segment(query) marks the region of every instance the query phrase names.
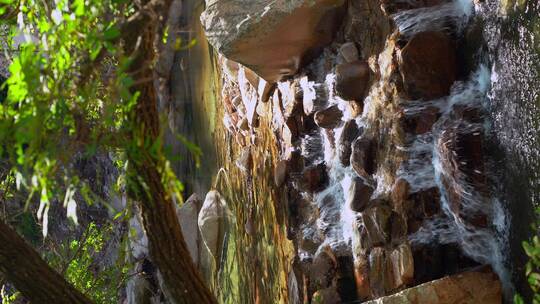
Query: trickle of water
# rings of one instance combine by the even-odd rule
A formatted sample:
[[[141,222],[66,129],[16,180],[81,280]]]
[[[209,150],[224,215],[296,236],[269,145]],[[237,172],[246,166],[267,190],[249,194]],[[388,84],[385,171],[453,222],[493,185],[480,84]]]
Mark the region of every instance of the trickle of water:
[[[425,31],[443,31],[448,30],[454,32],[461,32],[467,23],[470,17],[474,12],[474,6],[471,0],[458,0],[432,7],[426,7],[402,11],[392,15],[400,32],[403,37],[412,37],[414,34]]]

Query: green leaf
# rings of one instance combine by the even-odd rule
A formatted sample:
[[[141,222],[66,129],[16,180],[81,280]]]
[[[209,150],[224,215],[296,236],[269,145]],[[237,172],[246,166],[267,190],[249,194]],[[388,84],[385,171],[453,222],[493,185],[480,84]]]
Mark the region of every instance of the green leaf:
[[[116,25],[111,24],[105,31],[103,36],[105,40],[111,40],[115,39],[120,36],[120,32]]]

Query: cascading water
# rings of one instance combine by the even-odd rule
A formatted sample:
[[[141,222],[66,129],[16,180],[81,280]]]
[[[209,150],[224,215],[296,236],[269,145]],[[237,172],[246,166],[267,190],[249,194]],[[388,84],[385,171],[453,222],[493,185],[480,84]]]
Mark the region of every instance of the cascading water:
[[[402,171],[412,188],[417,191],[430,188],[435,184],[441,194],[441,203],[444,213],[442,217],[437,217],[427,221],[421,229],[409,238],[412,243],[428,244],[434,242],[443,244],[448,243],[458,243],[466,255],[478,262],[491,265],[499,275],[508,292],[511,288],[505,257],[509,220],[498,199],[491,194],[477,189],[460,169],[459,166],[467,166],[465,162],[459,163],[457,168],[453,168],[444,159],[443,153],[458,154],[455,150],[445,151],[455,138],[446,138],[445,134],[451,132],[457,132],[475,137],[485,137],[489,131],[484,122],[471,123],[461,118],[455,118],[455,110],[483,110],[487,98],[486,94],[489,87],[490,74],[486,67],[482,65],[473,75],[469,81],[455,84],[449,97],[442,100],[437,100],[422,104],[426,106],[435,106],[439,108],[442,115],[434,125],[432,131],[420,137],[410,147],[412,158]],[[473,216],[485,218],[487,223],[480,226],[476,226],[470,222],[474,220]],[[475,170],[473,174],[482,175],[486,173]],[[414,104],[411,110],[414,112]]]
[[[408,156],[397,171],[397,178],[404,178],[408,183],[412,194],[436,188],[440,196],[442,214],[426,220],[418,231],[408,236],[412,246],[426,244],[458,244],[465,255],[478,263],[491,265],[500,277],[507,292],[511,289],[505,254],[509,220],[500,202],[487,188],[477,189],[465,172],[461,172],[461,167],[468,165],[464,162],[455,164],[448,160],[447,152],[456,159],[459,153],[454,146],[449,147],[456,138],[448,137],[448,131],[472,137],[486,137],[489,132],[489,124],[483,115],[479,121],[470,122],[461,116],[463,111],[474,111],[485,112],[488,101],[486,96],[490,86],[490,74],[486,65],[480,65],[468,80],[454,83],[450,96],[430,101],[404,101],[402,105],[404,114],[410,116],[423,113],[428,108],[436,108],[440,115],[430,131],[408,138],[408,143],[397,148]],[[320,216],[314,225],[302,227],[305,235],[322,231],[325,239],[319,249],[329,246],[334,249],[351,248],[356,223],[363,220],[359,213],[352,211],[348,203],[351,198],[352,181],[357,175],[353,169],[343,166],[338,157],[337,149],[343,128],[339,126],[331,133],[320,130],[304,138],[302,148],[303,155],[313,163],[325,163],[329,177],[329,183],[326,189],[313,195],[313,205],[319,210]],[[447,31],[454,36],[459,36],[474,12],[472,1],[460,0],[431,7],[403,11],[392,16],[403,40],[427,30]],[[337,104],[344,113],[344,122],[351,118],[345,101],[334,95],[335,74],[324,74],[316,80],[303,79],[304,99],[317,100],[325,99],[327,103],[314,106],[317,110]],[[388,196],[392,190],[392,185],[385,181],[384,174],[378,169],[371,181],[376,187],[371,199]],[[356,121],[358,126],[368,126],[375,107],[371,105],[371,100],[377,98],[378,90],[372,89],[364,102],[364,112]],[[392,65],[381,56],[378,65],[383,68]],[[384,87],[388,79],[383,74],[376,87]],[[321,75],[321,64],[313,63],[312,68],[319,69],[315,75]],[[471,173],[481,176],[487,173],[476,170]],[[301,252],[301,257],[310,257],[306,252]]]

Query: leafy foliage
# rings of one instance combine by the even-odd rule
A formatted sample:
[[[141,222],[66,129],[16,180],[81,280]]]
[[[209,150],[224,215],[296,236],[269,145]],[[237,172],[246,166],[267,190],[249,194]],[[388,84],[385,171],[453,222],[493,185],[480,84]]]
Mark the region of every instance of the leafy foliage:
[[[536,207],[536,216],[537,220],[533,228],[536,235],[532,237],[529,241],[524,241],[522,244],[526,254],[530,258],[526,266],[526,274],[529,286],[533,292],[532,303],[536,304],[540,304],[540,239],[538,234],[540,231],[540,207]],[[514,303],[521,304],[526,303],[520,295],[515,295],[514,299]]]
[[[126,259],[122,256],[118,256],[116,260],[109,263],[111,265],[102,266],[108,262],[99,261],[99,257],[105,256],[106,246],[114,235],[112,225],[108,225],[98,228],[95,223],[90,223],[79,240],[73,240],[68,243],[61,246],[60,254],[50,254],[48,258],[52,266],[57,269],[62,269],[67,280],[90,297],[96,303],[117,303],[120,289],[127,278],[128,266]]]

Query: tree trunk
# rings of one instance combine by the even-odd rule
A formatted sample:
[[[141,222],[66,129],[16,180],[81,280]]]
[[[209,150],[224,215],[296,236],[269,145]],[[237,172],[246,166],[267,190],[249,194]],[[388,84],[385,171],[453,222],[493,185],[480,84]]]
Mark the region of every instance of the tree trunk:
[[[89,299],[65,280],[62,276],[49,266],[33,248],[9,226],[0,220],[0,271],[10,283],[14,285],[17,290],[21,292],[24,297],[32,303],[54,303],[58,304],[89,303],[93,303]]]
[[[128,71],[134,78],[135,84],[132,88],[133,94],[138,91],[139,95],[133,118],[132,141],[137,144],[137,149],[128,149],[129,171],[129,196],[139,203],[143,225],[149,241],[149,252],[151,259],[162,275],[164,286],[163,291],[171,303],[217,303],[216,299],[207,286],[193,263],[182,233],[170,192],[165,187],[163,182],[166,164],[161,146],[151,151],[151,146],[160,138],[160,126],[158,110],[158,99],[153,80],[153,65],[156,54],[154,44],[159,33],[159,25],[165,22],[171,0],[162,0],[155,8],[155,15],[163,17],[162,20],[140,20],[139,26],[131,26],[127,29],[131,34],[124,34],[124,47],[127,54],[131,54],[133,60]],[[151,14],[147,14],[141,18],[148,18]]]

